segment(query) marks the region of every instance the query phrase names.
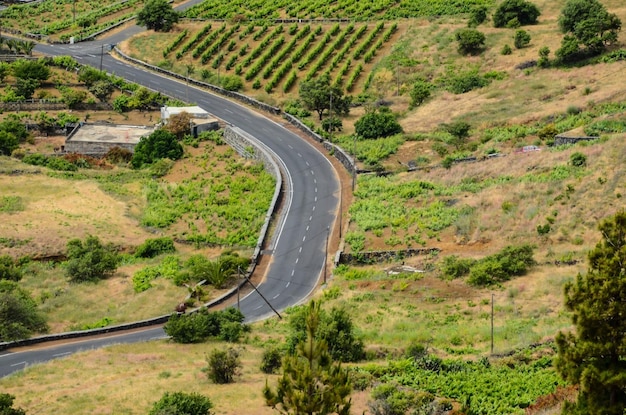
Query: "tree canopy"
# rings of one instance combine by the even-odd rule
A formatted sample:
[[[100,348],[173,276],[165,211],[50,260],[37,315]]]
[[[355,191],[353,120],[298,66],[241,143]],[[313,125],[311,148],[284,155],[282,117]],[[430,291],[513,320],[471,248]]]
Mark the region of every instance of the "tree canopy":
[[[334,114],[347,115],[350,109],[351,97],[345,96],[342,88],[336,85],[331,85],[331,81],[329,76],[326,75],[301,83],[299,91],[300,100],[308,110],[317,112],[320,120],[322,120],[324,111],[332,112]]]
[[[25,79],[34,79],[40,81],[44,81],[48,79],[50,75],[50,68],[43,62],[38,60],[36,61],[19,59],[11,65],[13,73],[16,78]]]
[[[402,128],[398,122],[395,115],[387,107],[381,107],[381,108],[367,113],[355,122],[355,131],[358,136],[365,139],[372,139],[391,136],[402,132]]]
[[[621,28],[621,21],[616,14],[609,13],[603,4],[596,0],[568,0],[563,9],[559,18],[559,28],[565,35],[561,47],[556,53],[559,58],[565,61],[575,60],[582,54],[597,54],[604,50],[606,46],[617,41],[618,33]]]
[[[150,30],[166,32],[172,29],[173,25],[179,21],[179,14],[175,11],[170,3],[166,0],[148,0],[145,4],[142,10],[138,12],[136,20],[137,25],[145,27]]]
[[[521,25],[527,25],[536,24],[538,18],[541,14],[537,6],[532,3],[525,0],[505,0],[497,8],[493,15],[494,27],[517,27]]]
[[[626,404],[626,321],[626,266],[626,211],[622,211],[600,223],[599,228],[603,238],[588,255],[589,267],[586,275],[578,274],[575,281],[565,285],[565,304],[567,309],[572,312],[572,320],[575,326],[575,332],[559,333],[556,338],[558,353],[556,368],[567,381],[580,385],[577,403],[566,405],[563,413],[593,415],[622,415]]]
[[[167,158],[171,160],[177,160],[181,158],[183,154],[183,149],[181,145],[174,134],[164,129],[158,129],[148,136],[142,138],[135,148],[131,163],[134,168],[139,168],[146,164],[150,164],[160,159]]]
[[[305,319],[306,331],[306,338],[298,344],[296,354],[284,358],[282,368],[282,376],[278,381],[276,389],[271,389],[267,383],[262,392],[267,404],[283,414],[324,415],[331,414],[346,415],[350,414],[351,402],[350,395],[352,388],[348,372],[338,363],[334,362],[328,351],[327,344],[316,335],[320,329],[321,317],[319,303],[312,301],[306,309]]]
[[[0,415],[26,415],[25,411],[20,408],[13,408],[13,402],[15,398],[13,395],[8,394],[4,393],[0,393]]]

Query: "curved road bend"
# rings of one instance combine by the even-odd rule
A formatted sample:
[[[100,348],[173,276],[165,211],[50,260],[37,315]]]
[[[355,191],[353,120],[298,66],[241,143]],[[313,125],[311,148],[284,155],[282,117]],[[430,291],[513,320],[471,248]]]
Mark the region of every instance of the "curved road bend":
[[[325,265],[328,228],[332,228],[338,203],[339,185],[336,173],[330,162],[314,147],[281,125],[236,103],[185,84],[118,61],[106,54],[100,57],[101,44],[108,44],[101,41],[70,45],[38,45],[36,49],[41,52],[54,55],[69,54],[75,57],[79,62],[99,67],[101,61],[104,70],[163,93],[184,98],[188,95],[188,101],[198,105],[219,118],[240,128],[266,145],[279,159],[288,191],[284,196],[286,213],[283,222],[279,224],[272,240],[272,259],[264,281],[259,285],[259,289],[265,298],[278,310],[297,304],[307,297],[314,289]],[[162,328],[152,328],[144,331],[116,335],[94,340],[83,340],[62,346],[42,347],[35,350],[14,352],[8,351],[0,352],[0,377],[5,376],[30,364],[49,360],[67,355],[77,351],[91,349],[111,344],[143,341],[165,337]],[[273,316],[272,311],[256,292],[252,292],[241,300],[241,309],[249,322]]]

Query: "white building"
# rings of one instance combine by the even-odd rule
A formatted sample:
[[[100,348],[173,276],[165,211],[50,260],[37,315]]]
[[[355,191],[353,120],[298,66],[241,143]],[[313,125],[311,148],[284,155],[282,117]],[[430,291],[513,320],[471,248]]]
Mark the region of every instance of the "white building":
[[[190,114],[192,123],[191,132],[195,138],[200,132],[220,129],[219,128],[218,119],[203,109],[198,106],[180,107],[175,107],[165,106],[161,108],[161,121],[166,125],[170,117],[184,112]]]

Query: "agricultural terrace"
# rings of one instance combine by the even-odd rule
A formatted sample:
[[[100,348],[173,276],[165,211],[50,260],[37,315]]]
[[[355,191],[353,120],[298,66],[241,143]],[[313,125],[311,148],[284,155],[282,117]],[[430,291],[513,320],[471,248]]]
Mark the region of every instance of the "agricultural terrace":
[[[378,53],[397,38],[398,23],[382,22],[376,23],[342,23],[328,24],[314,23],[268,24],[250,23],[246,24],[213,22],[207,23],[184,23],[177,26],[179,32],[174,34],[148,33],[137,36],[130,40],[128,47],[132,56],[184,74],[190,68],[195,77],[220,84],[227,89],[241,89],[250,96],[259,90],[269,94],[292,94],[297,93],[299,83],[327,74],[333,83],[350,92],[361,89]]]
[[[11,32],[37,34],[53,40],[67,41],[70,37],[74,37],[78,40],[98,32],[115,24],[131,19],[143,6],[144,0],[47,0],[23,5],[16,4],[11,5],[0,13],[0,25],[3,30]]]
[[[401,0],[342,0],[331,2],[323,0],[306,0],[295,2],[288,0],[279,0],[270,2],[263,0],[244,1],[240,0],[234,1],[219,0],[215,1],[206,1],[191,8],[184,13],[184,17],[214,19],[248,19],[252,20],[287,19],[347,19],[357,21],[386,20],[428,16],[455,15],[469,12],[472,8],[478,5],[492,6],[494,0],[468,0],[460,2],[454,2],[443,0],[423,0],[419,1]]]

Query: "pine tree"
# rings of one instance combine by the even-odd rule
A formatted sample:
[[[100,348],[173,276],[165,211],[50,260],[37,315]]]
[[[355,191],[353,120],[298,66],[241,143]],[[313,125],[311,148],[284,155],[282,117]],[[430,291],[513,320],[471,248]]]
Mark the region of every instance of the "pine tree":
[[[325,341],[316,339],[315,334],[320,323],[320,304],[313,301],[309,304],[306,317],[307,338],[298,344],[297,351],[295,355],[285,357],[282,368],[283,374],[279,380],[275,391],[266,384],[263,392],[267,405],[272,407],[282,414],[322,415],[331,414],[346,415],[350,414],[351,400],[349,396],[352,389],[348,373],[340,364],[333,361],[330,355]]]
[[[576,329],[575,333],[559,333],[556,339],[558,350],[557,369],[566,380],[580,386],[577,402],[564,408],[564,413],[570,414],[601,415],[622,415],[626,406],[626,231],[626,211],[622,211],[601,223],[599,227],[603,238],[589,254],[589,268],[586,275],[579,274],[574,283],[568,283],[565,288],[565,306],[573,313],[572,318]]]

